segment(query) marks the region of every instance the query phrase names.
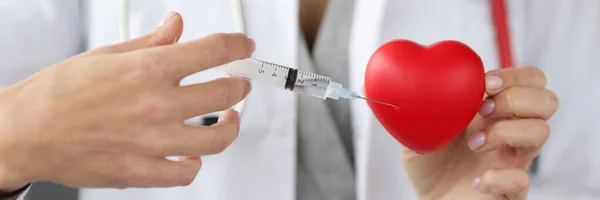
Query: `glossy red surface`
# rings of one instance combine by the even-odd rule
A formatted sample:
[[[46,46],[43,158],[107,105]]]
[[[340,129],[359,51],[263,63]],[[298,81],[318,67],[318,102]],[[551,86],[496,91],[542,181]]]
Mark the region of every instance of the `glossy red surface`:
[[[468,125],[476,115],[484,97],[485,87],[485,73],[483,64],[480,58],[471,48],[464,44],[456,41],[442,41],[429,46],[424,46],[408,40],[394,40],[383,45],[373,54],[367,66],[365,78],[365,91],[367,98],[394,104],[397,108],[370,102],[369,105],[377,118],[389,133],[406,147],[420,153],[427,153],[435,151],[445,146],[457,137]]]

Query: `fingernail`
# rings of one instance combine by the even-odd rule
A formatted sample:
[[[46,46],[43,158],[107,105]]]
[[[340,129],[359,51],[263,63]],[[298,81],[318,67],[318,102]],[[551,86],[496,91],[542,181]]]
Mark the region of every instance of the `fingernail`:
[[[473,151],[478,149],[484,145],[486,141],[486,137],[484,132],[480,131],[471,136],[468,141],[468,145],[471,150],[473,150]]]
[[[487,116],[491,114],[495,111],[495,103],[493,99],[485,99],[481,106],[479,110],[479,114],[482,116]]]
[[[487,89],[497,89],[501,88],[503,84],[503,80],[498,76],[487,76],[486,79],[486,85]]]
[[[476,177],[478,178],[473,179],[472,183],[472,187],[475,188],[477,188],[479,185],[481,181],[480,177]]]
[[[178,42],[179,38],[180,37],[175,37],[173,43],[174,44]]]
[[[251,51],[254,52],[256,49],[256,45],[255,41],[251,38],[249,38],[249,42],[251,47]]]
[[[162,26],[169,22],[177,13],[177,12],[172,10],[168,12],[163,18],[160,24],[160,26]]]

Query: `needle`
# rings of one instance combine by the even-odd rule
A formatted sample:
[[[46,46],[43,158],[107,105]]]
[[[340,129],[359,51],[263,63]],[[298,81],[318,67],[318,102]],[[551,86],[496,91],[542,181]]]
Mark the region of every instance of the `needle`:
[[[373,102],[389,106],[396,108],[398,107],[395,105],[383,102],[369,99],[361,96],[355,96],[358,98]]]

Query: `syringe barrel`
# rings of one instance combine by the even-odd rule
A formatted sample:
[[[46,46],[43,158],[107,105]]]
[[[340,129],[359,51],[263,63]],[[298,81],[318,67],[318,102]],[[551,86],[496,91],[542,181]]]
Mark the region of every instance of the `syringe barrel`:
[[[274,66],[264,66],[270,63],[263,62],[250,58],[248,59],[238,60],[227,64],[224,68],[225,72],[230,76],[240,76],[245,77],[251,80],[257,81],[259,83],[265,84],[277,87],[284,87],[286,82],[286,77],[288,73],[288,70],[282,66],[272,67]]]
[[[269,85],[301,94],[308,95],[324,99],[330,98],[338,100],[339,98],[352,99],[356,98],[357,94],[352,91],[343,88],[341,84],[334,82],[328,77],[291,68],[250,58],[232,62],[223,67],[228,76],[242,76],[260,83]]]

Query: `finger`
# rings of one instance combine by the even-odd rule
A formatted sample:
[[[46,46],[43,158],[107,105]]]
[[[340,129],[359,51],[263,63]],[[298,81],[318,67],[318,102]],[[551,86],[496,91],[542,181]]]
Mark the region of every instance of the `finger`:
[[[235,77],[230,77],[228,78],[221,78],[209,82],[181,87],[175,88],[176,92],[172,95],[175,100],[180,113],[181,119],[185,120],[200,115],[224,110],[231,107],[245,98],[251,90],[251,83],[247,79]]]
[[[161,140],[159,144],[161,146],[160,153],[164,156],[176,155],[185,156],[197,156],[217,154],[222,152],[237,138],[240,125],[240,120],[239,113],[233,109],[229,109],[219,118],[219,122],[211,126],[195,127],[185,126],[184,130]]]
[[[519,117],[526,118],[537,118],[548,119],[557,111],[559,102],[557,96],[552,92],[546,89],[531,87],[511,87],[501,92],[495,96],[487,98],[482,104],[478,113],[488,119],[509,118]]]
[[[158,157],[158,158],[141,157],[126,162],[122,170],[119,174],[121,174],[121,178],[127,183],[127,187],[140,187],[144,188],[155,187],[163,187],[186,186],[191,184],[197,175],[201,167],[202,163],[200,159],[188,159],[181,161],[173,161]]]
[[[487,171],[479,177],[473,180],[473,186],[479,191],[485,193],[505,196],[512,200],[524,200],[526,196],[529,186],[529,176],[524,170],[520,169],[504,169],[500,170],[489,170]]]
[[[254,49],[254,41],[248,38],[245,34],[237,33],[228,34],[224,33],[219,33],[210,35],[206,37],[188,42],[158,48],[148,49],[141,52],[144,58],[164,69],[164,73],[172,76],[177,83],[183,78],[194,73],[199,72],[214,67],[229,63],[236,60],[249,58]]]
[[[546,121],[539,119],[520,119],[516,120],[506,120],[494,122],[494,123],[483,131],[474,134],[469,137],[468,144],[469,148],[477,152],[485,152],[497,150],[503,147],[509,147],[518,148],[527,152],[536,151],[544,145],[550,134],[550,129]]]
[[[103,47],[89,51],[90,52],[85,53],[89,55],[97,54],[116,53],[120,53],[146,48],[171,44],[176,43],[181,36],[183,29],[183,20],[180,14],[174,11],[169,11],[164,17],[159,27],[152,32],[143,36],[120,43]]]
[[[504,69],[500,69],[491,71],[487,73],[486,78],[486,93],[491,96],[493,96],[506,89],[512,87],[517,86],[540,87],[545,87],[546,83],[546,79],[545,75],[542,70],[535,67],[526,66],[524,67],[519,67]]]

